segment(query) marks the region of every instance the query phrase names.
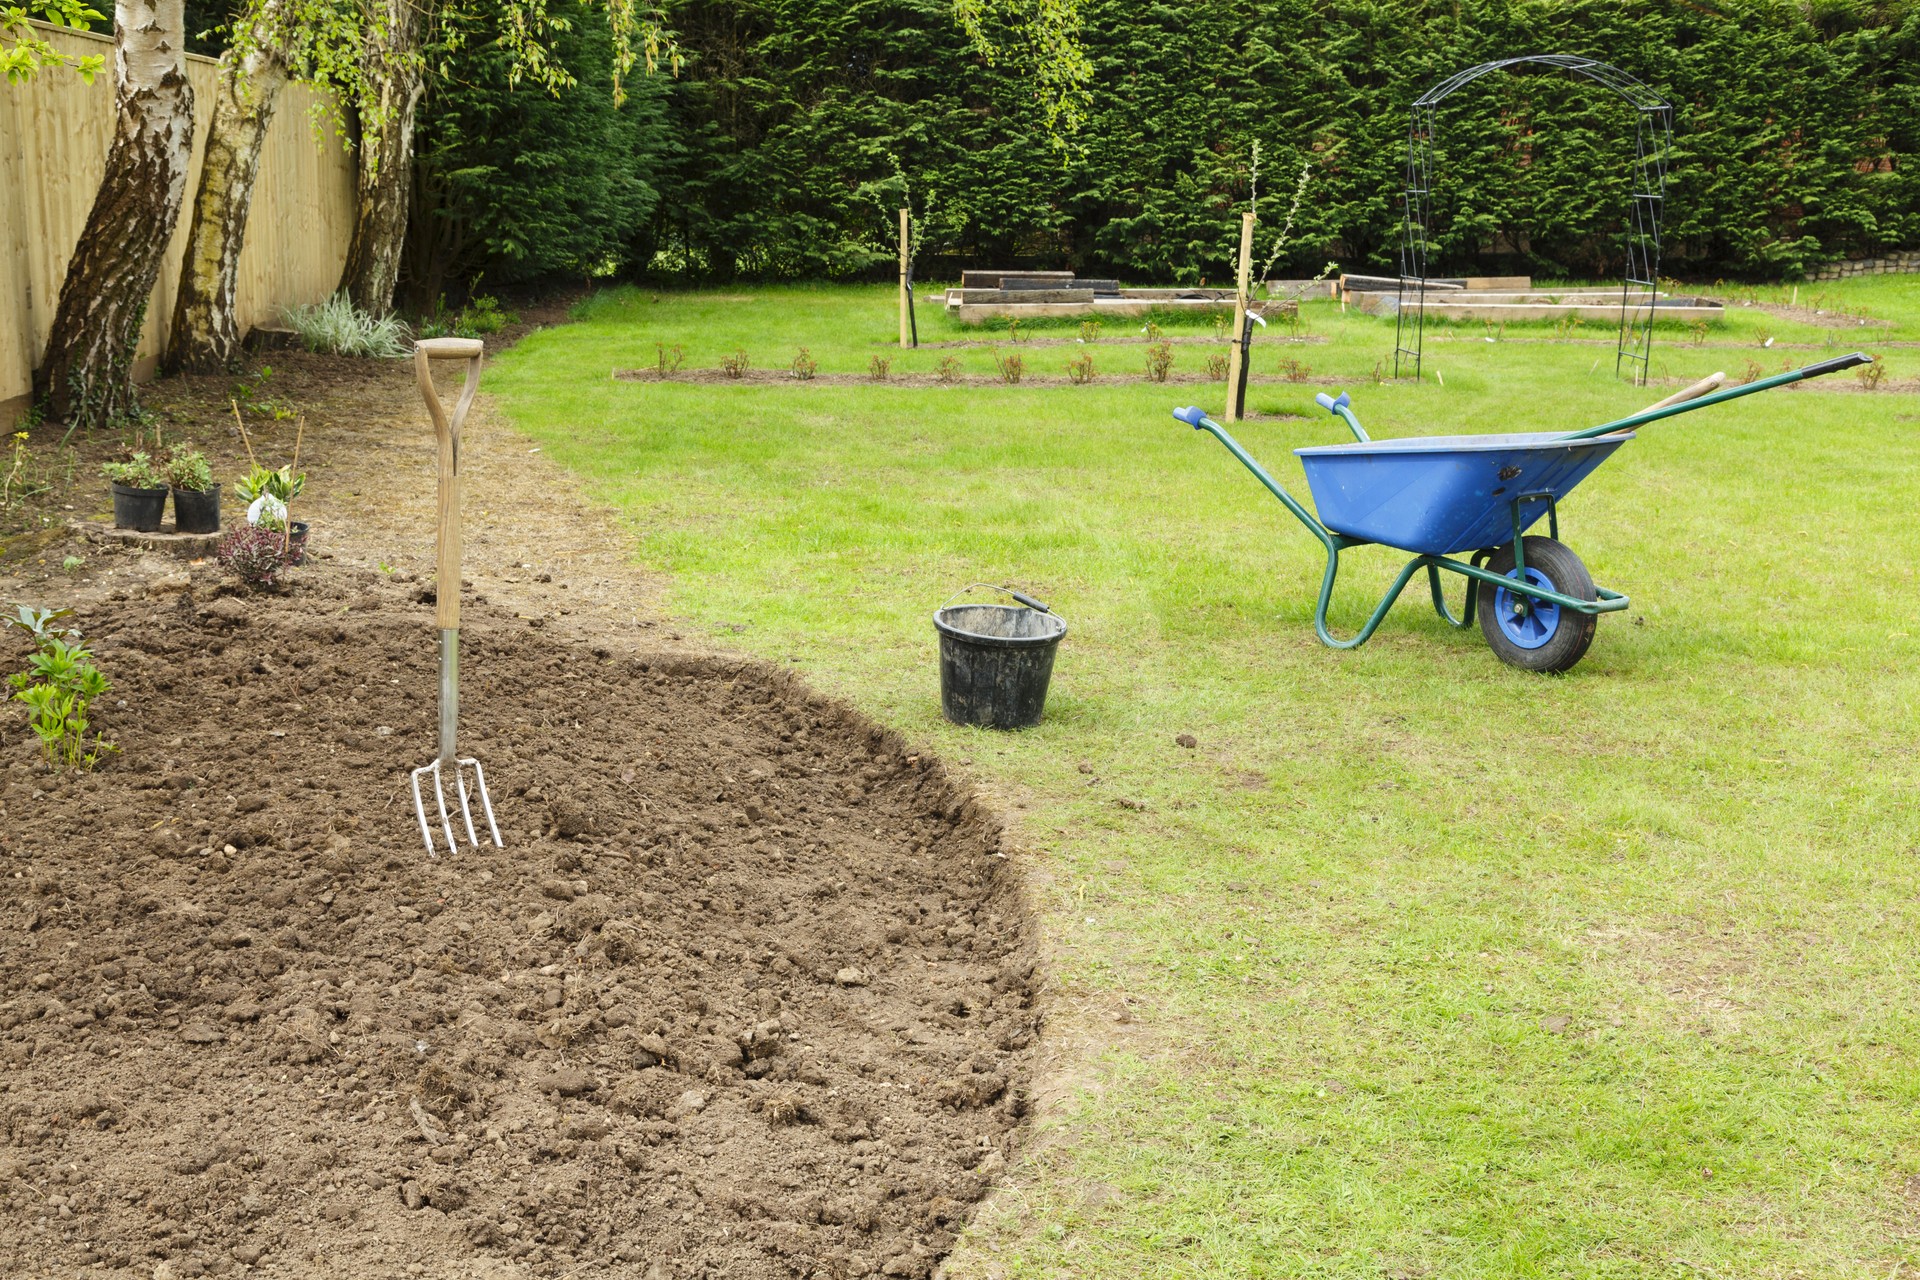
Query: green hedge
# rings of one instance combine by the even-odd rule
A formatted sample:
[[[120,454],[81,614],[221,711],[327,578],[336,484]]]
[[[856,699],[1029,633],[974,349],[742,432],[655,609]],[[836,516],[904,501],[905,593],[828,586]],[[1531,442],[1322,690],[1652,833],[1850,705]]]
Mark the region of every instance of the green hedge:
[[[1354,268],[1388,269],[1397,247],[1408,104],[1426,88],[1472,63],[1526,53],[1579,53],[1613,62],[1676,102],[1679,111],[1667,206],[1665,272],[1682,275],[1791,276],[1827,259],[1920,243],[1920,9],[1912,3],[1594,0],[1463,0],[1439,3],[1285,0],[1087,0],[1085,37],[1096,69],[1091,118],[1068,152],[1053,144],[1017,70],[982,65],[954,28],[947,0],[696,0],[673,11],[692,61],[646,102],[645,149],[602,162],[633,166],[659,197],[625,237],[621,267],[704,278],[874,275],[893,261],[893,214],[904,193],[921,216],[923,276],[971,263],[1067,267],[1136,280],[1192,282],[1229,276],[1256,141],[1263,227],[1276,232],[1304,161],[1310,177],[1294,240],[1275,273],[1310,273],[1331,256]],[[1605,276],[1618,272],[1632,115],[1608,90],[1559,72],[1487,76],[1442,108],[1436,177],[1438,270]],[[491,146],[515,142],[490,125]],[[495,177],[482,196],[504,198]]]

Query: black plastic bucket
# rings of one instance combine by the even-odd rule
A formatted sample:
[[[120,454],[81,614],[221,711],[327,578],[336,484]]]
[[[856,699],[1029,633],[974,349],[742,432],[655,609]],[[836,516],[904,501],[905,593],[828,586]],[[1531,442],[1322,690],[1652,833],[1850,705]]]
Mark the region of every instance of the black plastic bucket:
[[[1019,605],[964,604],[943,606],[932,617],[940,638],[940,678],[943,715],[957,724],[1007,730],[1028,727],[1041,721],[1057,647],[1068,625],[1042,603],[1008,590]]]

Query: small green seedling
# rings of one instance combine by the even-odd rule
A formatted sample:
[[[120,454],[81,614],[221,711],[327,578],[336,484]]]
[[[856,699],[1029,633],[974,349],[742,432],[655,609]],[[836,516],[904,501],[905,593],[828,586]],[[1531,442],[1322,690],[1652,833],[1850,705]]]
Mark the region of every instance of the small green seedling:
[[[77,631],[55,625],[59,620],[72,615],[70,610],[41,609],[20,605],[5,624],[27,631],[35,639],[36,651],[30,656],[28,669],[8,677],[16,699],[28,707],[30,729],[39,741],[44,757],[52,769],[91,770],[102,756],[118,749],[113,743],[90,733],[89,708],[111,685],[94,664]]]

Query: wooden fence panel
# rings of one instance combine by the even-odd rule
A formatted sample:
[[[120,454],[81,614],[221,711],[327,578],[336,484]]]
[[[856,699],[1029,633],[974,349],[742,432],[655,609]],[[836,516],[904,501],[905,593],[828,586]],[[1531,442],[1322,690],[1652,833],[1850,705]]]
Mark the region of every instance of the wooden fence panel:
[[[32,370],[43,352],[67,264],[85,223],[101,175],[113,125],[112,38],[34,24],[66,53],[107,53],[107,69],[88,87],[69,71],[44,69],[32,82],[0,86],[0,428],[28,403]],[[337,286],[353,227],[353,158],[330,127],[316,130],[313,112],[327,96],[301,85],[284,90],[265,146],[237,280],[236,315],[241,332],[274,322],[286,307],[324,300]],[[196,123],[187,199],[154,291],[136,355],[136,377],[150,377],[163,347],[180,273],[213,96],[215,62],[190,54],[188,72],[194,90]]]

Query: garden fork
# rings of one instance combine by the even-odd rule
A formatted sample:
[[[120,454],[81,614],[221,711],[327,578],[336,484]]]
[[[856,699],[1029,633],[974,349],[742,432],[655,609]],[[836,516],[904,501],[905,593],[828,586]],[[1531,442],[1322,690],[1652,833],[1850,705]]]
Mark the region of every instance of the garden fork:
[[[458,756],[455,745],[458,716],[458,647],[461,541],[460,445],[463,422],[477,392],[484,348],[480,340],[447,337],[421,340],[415,344],[414,362],[418,384],[435,426],[438,444],[436,616],[441,638],[439,753],[433,761],[410,773],[417,818],[430,858],[437,855],[422,791],[423,776],[431,775],[441,827],[450,851],[458,852],[446,797],[444,770],[453,772],[460,812],[470,845],[480,845],[471,813],[465,770],[471,766],[478,795],[494,845],[504,848],[494,817],[483,769],[476,758]],[[466,360],[466,380],[450,418],[445,411],[431,379],[432,360]]]

